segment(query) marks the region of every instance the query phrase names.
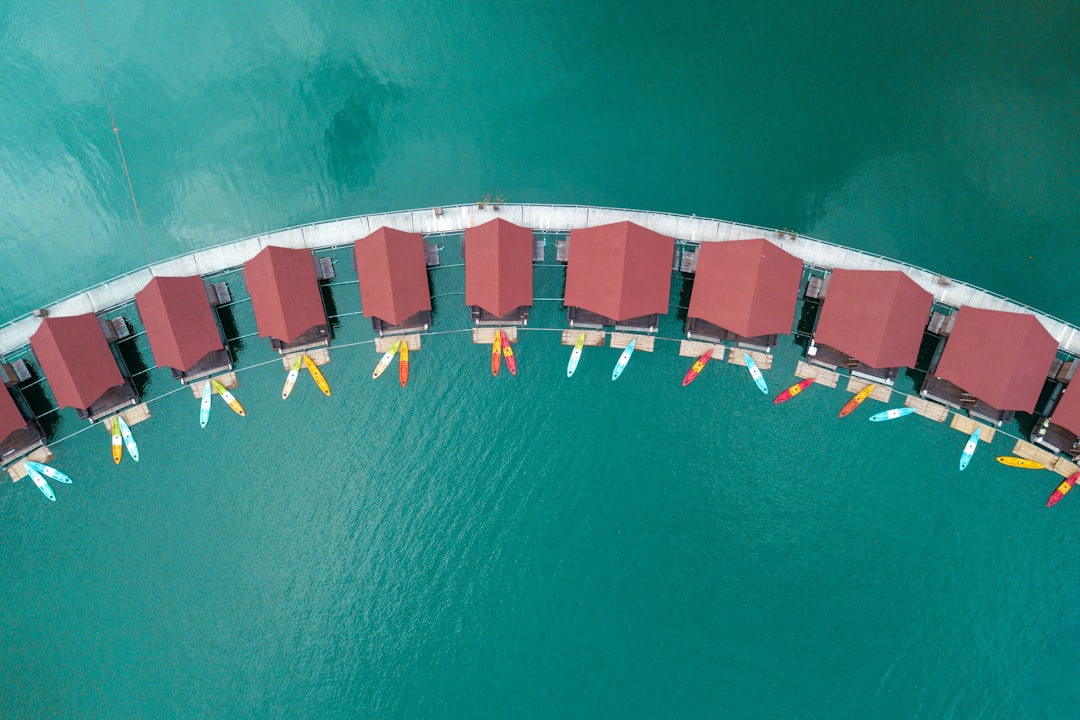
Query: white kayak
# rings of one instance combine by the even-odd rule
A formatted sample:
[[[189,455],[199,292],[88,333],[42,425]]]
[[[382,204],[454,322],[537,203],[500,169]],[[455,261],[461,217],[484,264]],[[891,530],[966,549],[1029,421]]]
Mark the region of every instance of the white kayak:
[[[567,377],[571,377],[575,372],[578,366],[584,345],[585,339],[585,334],[583,331],[579,336],[574,346],[567,368]]]
[[[284,385],[282,393],[282,399],[284,400],[288,398],[292,391],[299,374],[304,356],[302,355],[295,359],[291,367]]]
[[[980,433],[980,428],[976,428],[969,438],[964,447],[958,468],[962,471],[967,467],[971,460],[978,444]]]
[[[32,468],[44,476],[62,483],[71,484],[72,480],[68,475],[48,465],[34,461],[26,461],[25,465],[28,469]]]
[[[43,476],[35,469],[27,465],[26,468],[28,475],[41,492],[51,501],[55,502],[56,498],[51,488]]]
[[[208,379],[204,384],[201,397],[200,410],[200,427],[205,428],[209,419],[211,409],[212,387]]]
[[[613,381],[618,379],[626,367],[631,357],[636,346],[636,339],[632,339],[622,353],[616,365],[613,370],[612,377]]]
[[[751,376],[758,388],[764,393],[768,394],[768,388],[765,380],[760,370],[753,359],[748,353],[744,352],[744,360]]]
[[[906,416],[915,412],[915,408],[906,407],[901,408],[892,408],[888,410],[877,413],[869,417],[870,421],[878,422],[891,420]]]
[[[129,427],[122,417],[118,415],[117,418],[119,425],[122,438],[125,446],[132,459],[137,462],[139,461],[139,451],[137,445]]]

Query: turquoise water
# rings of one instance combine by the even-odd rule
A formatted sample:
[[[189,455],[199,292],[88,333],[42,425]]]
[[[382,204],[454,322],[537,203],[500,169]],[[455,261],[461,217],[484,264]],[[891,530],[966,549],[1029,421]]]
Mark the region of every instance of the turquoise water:
[[[225,274],[239,300],[230,310],[247,419],[216,406],[207,431],[197,428],[197,400],[158,370],[141,373],[154,418],[135,427],[143,461],[112,467],[104,431],[93,427],[55,446],[58,465],[77,479],[49,504],[26,482],[1,492],[0,638],[8,681],[0,702],[2,717],[596,717],[1072,717],[1079,586],[1071,560],[1073,502],[1044,508],[1056,477],[1000,468],[1009,438],[981,447],[965,474],[954,471],[964,437],[918,417],[881,425],[834,417],[844,394],[820,387],[777,409],[737,366],[714,364],[687,390],[678,385],[688,363],[669,341],[635,357],[617,384],[608,379],[619,350],[589,349],[575,378],[564,378],[568,349],[558,345],[559,302],[541,300],[518,346],[520,376],[490,378],[486,349],[469,343],[456,236],[443,238],[445,268],[432,272],[436,335],[425,337],[408,390],[367,377],[375,360],[347,249],[338,251],[331,399],[305,381],[285,404],[278,398],[284,371],[255,329],[239,273]],[[696,2],[666,9],[646,3],[380,4],[355,9],[327,3],[180,6],[86,2],[86,24],[77,3],[21,3],[0,7],[5,56],[0,82],[0,293],[8,318],[147,262],[277,227],[358,213],[468,201],[496,192],[513,201],[576,202],[693,213],[793,230],[907,260],[1080,322],[1073,300],[1080,89],[1075,5],[885,8],[834,2],[827,9],[777,2],[741,9]],[[136,218],[95,64],[95,47],[140,211]],[[783,343],[768,381],[777,392],[791,380],[798,349]],[[561,271],[537,269],[537,297],[559,297]],[[50,420],[56,438],[84,428],[67,410]],[[153,364],[142,335],[124,347],[135,366]],[[661,335],[678,336],[679,281]]]

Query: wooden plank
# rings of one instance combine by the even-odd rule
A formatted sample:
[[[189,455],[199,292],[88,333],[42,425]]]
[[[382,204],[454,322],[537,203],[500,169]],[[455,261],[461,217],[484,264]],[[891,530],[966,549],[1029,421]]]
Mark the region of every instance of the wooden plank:
[[[942,422],[949,416],[949,408],[942,404],[938,403],[916,396],[907,396],[904,401],[904,405],[915,409],[915,413],[921,416],[932,420],[936,422]]]
[[[726,346],[719,344],[690,340],[684,340],[680,342],[679,351],[679,356],[697,358],[711,348],[713,351],[712,360],[721,361],[725,358]]]
[[[727,355],[727,362],[731,364],[742,366],[746,365],[744,353],[749,354],[760,370],[764,371],[771,370],[773,361],[772,354],[749,350],[741,348],[732,348]]]
[[[1080,469],[1076,464],[1045,449],[1023,440],[1017,440],[1012,450],[1013,455],[1040,463],[1049,470],[1065,477],[1072,475]]]
[[[544,262],[545,247],[546,243],[544,239],[535,239],[534,241],[533,262]]]
[[[330,360],[329,350],[326,346],[295,353],[287,353],[282,356],[283,369],[290,370],[295,359],[306,354],[317,366],[326,365]]]
[[[603,346],[606,338],[606,332],[598,330],[583,330],[571,329],[562,331],[561,344],[571,346],[575,345],[579,336],[584,332],[585,336],[585,340],[584,345],[596,347]]]
[[[238,387],[238,378],[235,372],[230,372],[218,375],[212,377],[228,389],[234,389]],[[189,385],[195,398],[201,398],[203,387],[211,378],[207,378],[202,380],[194,381]]]
[[[1080,466],[1064,458],[1058,457],[1052,468],[1053,471],[1063,477],[1068,477],[1080,471]]]
[[[421,335],[418,333],[412,334],[380,337],[375,339],[375,351],[380,354],[387,352],[392,345],[399,340],[404,340],[410,352],[420,351],[421,347]]]
[[[818,383],[827,387],[834,388],[837,386],[839,379],[839,374],[835,372],[819,366],[799,360],[795,372],[795,376],[806,379],[812,378]]]
[[[964,434],[969,435],[978,427],[980,430],[980,441],[991,443],[996,433],[996,429],[986,424],[977,422],[966,416],[959,414],[954,414],[951,422],[950,427]]]
[[[651,336],[628,333],[616,332],[612,332],[609,341],[610,347],[618,349],[622,349],[626,347],[631,340],[636,340],[635,351],[649,352],[653,352],[655,338]]]
[[[25,465],[25,461],[33,461],[47,464],[53,461],[55,456],[47,446],[43,446],[37,448],[23,458],[6,469],[13,482],[17,482],[27,476]]]
[[[870,393],[869,398],[885,403],[889,402],[892,392],[892,388],[882,383],[875,383],[875,387]],[[857,393],[862,390],[871,383],[866,379],[853,376],[849,376],[846,391],[853,393]]]
[[[472,334],[472,340],[474,344],[487,345],[493,345],[496,330],[501,329],[497,326],[486,327],[482,326],[473,329]],[[501,328],[505,334],[507,339],[512,343],[517,342],[518,327],[514,326],[507,326]]]
[[[120,415],[129,426],[134,426],[150,418],[151,414],[147,403],[143,403],[132,407],[120,413]]]

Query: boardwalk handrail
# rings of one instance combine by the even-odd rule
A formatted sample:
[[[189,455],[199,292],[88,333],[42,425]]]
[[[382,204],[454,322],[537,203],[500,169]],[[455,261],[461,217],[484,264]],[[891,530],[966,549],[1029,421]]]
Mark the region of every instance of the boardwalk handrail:
[[[1036,315],[1064,350],[1080,356],[1080,327],[994,292],[945,277],[921,267],[878,254],[782,230],[676,213],[578,205],[540,204],[518,204],[482,205],[474,204],[423,208],[385,213],[375,213],[302,224],[214,245],[145,265],[65,297],[44,308],[52,315],[65,315],[104,311],[128,302],[154,275],[213,275],[239,266],[267,245],[321,249],[340,247],[383,226],[429,235],[460,232],[498,216],[539,232],[558,232],[629,220],[682,241],[694,243],[765,237],[811,265],[835,269],[886,269],[903,271],[941,303],[958,307],[965,305]],[[27,344],[38,323],[33,313],[27,313],[0,325],[0,354],[7,354]]]

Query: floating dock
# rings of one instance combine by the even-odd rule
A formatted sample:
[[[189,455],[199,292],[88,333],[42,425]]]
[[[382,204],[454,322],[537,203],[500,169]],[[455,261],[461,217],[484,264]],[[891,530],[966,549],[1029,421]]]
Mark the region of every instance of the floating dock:
[[[610,347],[620,349],[627,347],[631,340],[636,340],[635,351],[649,352],[653,352],[655,337],[650,335],[645,335],[617,332],[610,333]]]
[[[679,351],[679,356],[697,358],[710,349],[714,350],[711,360],[716,361],[724,360],[727,349],[725,345],[692,340],[684,340],[680,342]]]
[[[799,360],[795,372],[795,376],[806,379],[814,379],[817,383],[827,387],[836,388],[839,381],[839,373]]]
[[[472,330],[472,341],[474,344],[487,345],[492,345],[495,338],[495,332],[501,329],[512,344],[518,341],[518,326],[508,326],[504,327],[498,326],[492,326],[490,327],[477,327]]]
[[[13,482],[17,482],[27,476],[25,465],[25,461],[33,461],[46,464],[51,463],[54,459],[54,455],[48,447],[43,446],[36,449],[23,458],[17,461],[6,469]]]
[[[966,416],[955,414],[950,424],[950,427],[966,435],[970,435],[976,428],[980,428],[980,433],[979,440],[984,442],[991,443],[996,433],[996,429],[986,424],[977,422]]]
[[[874,382],[875,386],[868,398],[884,403],[888,403],[891,398],[892,391],[892,387],[880,382]],[[854,376],[849,376],[846,391],[855,394],[867,387],[872,382],[863,378]]]
[[[604,345],[606,334],[603,330],[586,330],[570,329],[562,331],[561,342],[562,345],[574,346],[579,336],[583,333],[585,334],[585,340],[584,345],[587,347],[600,347]]]
[[[906,396],[904,403],[905,407],[910,407],[914,409],[916,414],[937,422],[943,422],[949,416],[949,409],[947,406],[922,398],[915,396]]]
[[[309,349],[301,352],[287,353],[282,356],[283,367],[287,370],[291,370],[292,365],[298,357],[306,355],[318,366],[326,365],[330,361],[329,348],[325,347],[318,347]]]
[[[1012,453],[1016,456],[1037,462],[1043,465],[1048,469],[1064,477],[1068,477],[1080,470],[1076,464],[1023,440],[1018,440],[1012,449]]]
[[[388,351],[393,344],[399,340],[403,340],[406,344],[410,352],[421,351],[421,335],[417,333],[403,335],[379,337],[375,339],[374,348],[378,354],[382,354]]]
[[[744,353],[749,355],[760,370],[765,371],[771,370],[773,361],[773,354],[748,350],[736,347],[731,349],[727,357],[727,362],[734,365],[742,366],[746,366]]]
[[[201,398],[204,385],[212,379],[217,381],[227,389],[232,390],[239,386],[238,378],[236,372],[229,372],[220,375],[216,375],[211,378],[192,382],[190,385],[194,397]]]

